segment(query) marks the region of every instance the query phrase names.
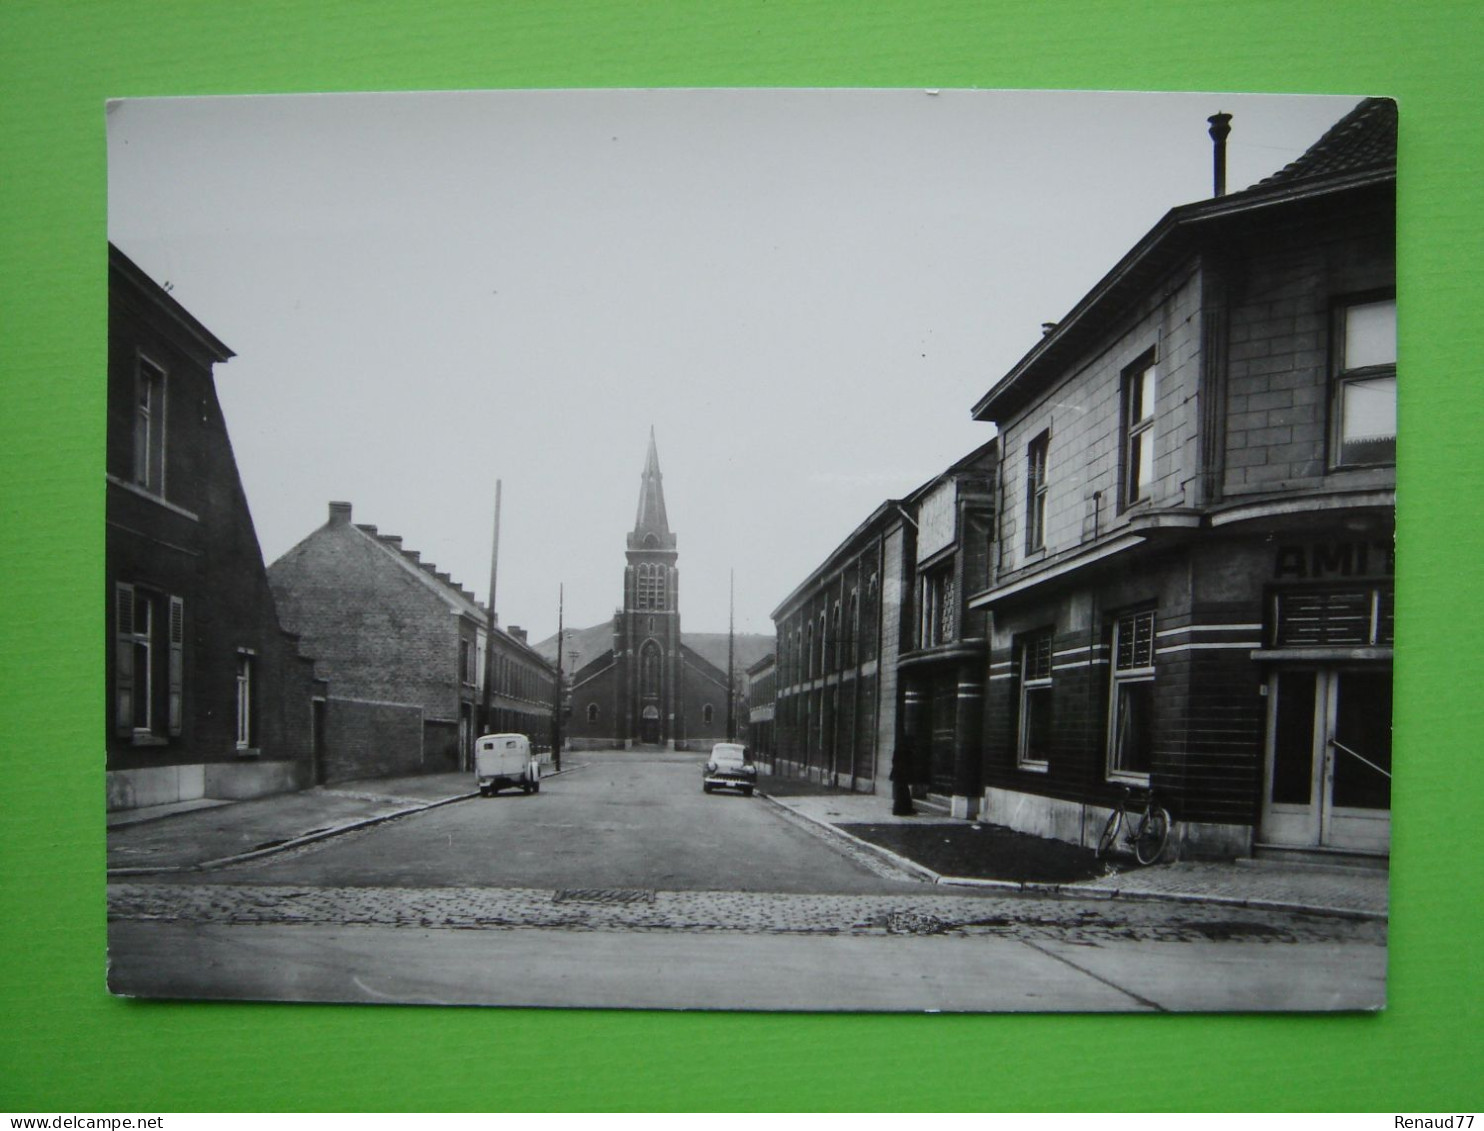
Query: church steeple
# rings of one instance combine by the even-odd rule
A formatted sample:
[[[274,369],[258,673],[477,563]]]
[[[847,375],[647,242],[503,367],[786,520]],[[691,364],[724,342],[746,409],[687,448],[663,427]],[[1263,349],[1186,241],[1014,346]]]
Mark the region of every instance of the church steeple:
[[[676,545],[676,538],[669,528],[664,499],[662,481],[653,426],[651,432],[645,467],[641,477],[641,487],[634,530],[628,536],[629,549],[656,549],[673,550]]]

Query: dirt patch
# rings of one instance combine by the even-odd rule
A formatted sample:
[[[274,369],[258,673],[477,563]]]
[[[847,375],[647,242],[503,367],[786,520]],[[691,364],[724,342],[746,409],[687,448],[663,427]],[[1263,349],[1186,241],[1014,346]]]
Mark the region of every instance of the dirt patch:
[[[907,858],[945,876],[1037,883],[1070,883],[1102,876],[1106,869],[1091,850],[986,824],[935,824],[842,824],[842,830]]]

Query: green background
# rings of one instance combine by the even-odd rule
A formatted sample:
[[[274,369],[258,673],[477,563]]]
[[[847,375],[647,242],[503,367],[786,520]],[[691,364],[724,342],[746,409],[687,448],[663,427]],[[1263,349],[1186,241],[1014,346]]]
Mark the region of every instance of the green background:
[[[0,1110],[23,1111],[686,1109],[1185,1109],[1462,1110],[1479,1104],[1481,923],[1481,615],[1475,588],[1484,521],[1480,446],[1481,235],[1484,9],[1476,3],[948,2],[658,3],[444,2],[24,3],[0,2],[0,507],[0,759]],[[294,91],[550,87],[760,86],[1043,87],[1390,94],[1401,104],[1400,248],[1402,432],[1393,888],[1389,1007],[1382,1015],[1325,1017],[808,1016],[133,1003],[106,996],[101,652],[105,337],[105,97]],[[487,1066],[512,1055],[533,1068],[519,1078],[490,1079]]]

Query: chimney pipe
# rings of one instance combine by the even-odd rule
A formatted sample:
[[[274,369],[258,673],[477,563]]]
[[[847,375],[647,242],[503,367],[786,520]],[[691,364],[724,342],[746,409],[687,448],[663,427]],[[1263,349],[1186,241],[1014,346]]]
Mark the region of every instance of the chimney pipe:
[[[1223,112],[1219,112],[1207,118],[1210,125],[1209,134],[1214,143],[1213,162],[1214,197],[1223,197],[1226,193],[1226,141],[1231,131],[1230,123],[1233,115]]]
[[[344,501],[330,501],[329,506],[329,523],[349,523],[352,516],[352,503]]]

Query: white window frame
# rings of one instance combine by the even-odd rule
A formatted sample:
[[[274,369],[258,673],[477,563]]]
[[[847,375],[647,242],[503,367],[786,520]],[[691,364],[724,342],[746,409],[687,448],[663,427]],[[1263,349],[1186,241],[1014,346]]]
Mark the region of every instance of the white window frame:
[[[1127,508],[1147,502],[1152,498],[1154,485],[1156,400],[1158,393],[1158,368],[1155,351],[1151,349],[1123,371],[1122,384],[1122,442],[1120,507]],[[1141,405],[1145,410],[1141,415],[1135,416]]]
[[[1390,382],[1392,389],[1393,412],[1396,394],[1396,363],[1395,336],[1396,302],[1394,295],[1385,294],[1347,299],[1336,307],[1334,326],[1334,375],[1331,399],[1331,436],[1330,470],[1345,470],[1355,468],[1395,466],[1395,436],[1393,430],[1391,458],[1378,460],[1345,460],[1345,414],[1347,395],[1353,386]],[[1381,307],[1390,306],[1393,331],[1393,347],[1389,359],[1352,367],[1347,357],[1349,320],[1352,311],[1365,307]]]
[[[1148,786],[1150,778],[1149,772],[1128,769],[1119,764],[1119,733],[1124,722],[1121,691],[1126,687],[1146,683],[1153,684],[1155,677],[1155,609],[1139,609],[1120,614],[1114,621],[1110,659],[1110,691],[1106,759],[1107,780]],[[1143,658],[1137,650],[1138,627],[1141,621],[1147,623],[1148,663],[1137,662]],[[1137,639],[1131,646],[1131,662],[1121,666],[1119,660],[1120,643],[1131,630]]]
[[[1030,702],[1032,694],[1043,692],[1050,696],[1053,685],[1053,655],[1054,639],[1053,630],[1049,628],[1026,635],[1021,642],[1020,669],[1020,684],[1018,698],[1017,764],[1020,769],[1041,772],[1049,771],[1049,760],[1030,757],[1028,752],[1029,738]],[[1044,642],[1044,673],[1033,669],[1041,655],[1042,642]]]
[[[140,489],[150,494],[163,498],[165,494],[167,388],[167,371],[140,353],[136,358],[136,375],[133,409],[134,432],[132,482]]]
[[[255,688],[254,671],[256,664],[256,653],[251,649],[239,648],[237,652],[235,689],[236,715],[236,730],[235,747],[240,753],[253,749],[255,740],[253,714]]]
[[[1044,430],[1027,442],[1026,451],[1025,551],[1028,555],[1043,551],[1046,547],[1046,510],[1050,430]]]

